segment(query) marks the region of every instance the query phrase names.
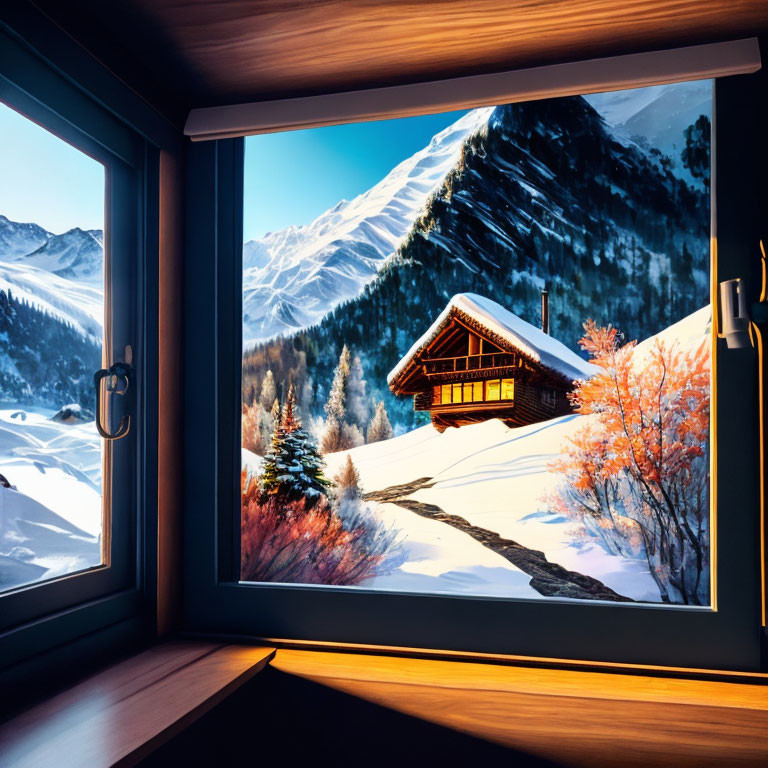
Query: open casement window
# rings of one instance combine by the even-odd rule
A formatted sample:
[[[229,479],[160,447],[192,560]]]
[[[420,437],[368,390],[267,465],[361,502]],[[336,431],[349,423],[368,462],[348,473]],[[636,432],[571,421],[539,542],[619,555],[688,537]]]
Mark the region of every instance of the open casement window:
[[[483,106],[456,112],[216,141],[194,148],[194,183],[217,188],[217,230],[193,229],[216,260],[197,254],[192,285],[219,283],[216,352],[195,334],[199,355],[218,354],[216,387],[208,374],[195,383],[193,403],[218,398],[218,422],[197,422],[197,443],[214,437],[215,454],[189,447],[187,462],[217,462],[218,547],[213,552],[199,526],[189,540],[196,555],[187,607],[194,622],[257,635],[688,666],[758,668],[761,608],[757,438],[756,357],[745,330],[742,349],[725,349],[711,310],[718,280],[741,277],[741,290],[757,299],[759,258],[750,152],[756,151],[752,76],[670,82],[652,87]]]
[[[144,214],[144,194],[149,156],[143,140],[12,37],[0,31],[4,54],[0,74],[0,408],[0,647],[4,665],[139,613],[137,509],[142,492],[139,479],[145,351],[141,335],[144,238],[149,230]],[[79,623],[70,617],[81,609]]]

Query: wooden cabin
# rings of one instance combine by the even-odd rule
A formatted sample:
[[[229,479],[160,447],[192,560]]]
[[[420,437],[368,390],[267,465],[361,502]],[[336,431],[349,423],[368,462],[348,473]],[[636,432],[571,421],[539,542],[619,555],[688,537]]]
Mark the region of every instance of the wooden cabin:
[[[446,308],[427,331],[413,346],[388,376],[388,384],[395,395],[413,395],[415,411],[429,411],[433,425],[441,432],[450,426],[457,427],[496,418],[511,426],[521,426],[549,419],[572,411],[568,396],[576,380],[589,378],[597,369],[545,332],[528,323],[490,299],[472,294],[460,294],[453,297]]]

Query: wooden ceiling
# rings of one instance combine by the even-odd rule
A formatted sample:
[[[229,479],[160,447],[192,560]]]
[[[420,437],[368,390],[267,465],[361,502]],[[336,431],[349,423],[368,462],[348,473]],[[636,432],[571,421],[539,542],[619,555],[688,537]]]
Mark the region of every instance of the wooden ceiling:
[[[710,42],[754,35],[768,30],[768,0],[410,0],[111,0],[32,0],[38,6],[132,86],[167,111],[182,112],[191,108],[407,83],[688,44]]]

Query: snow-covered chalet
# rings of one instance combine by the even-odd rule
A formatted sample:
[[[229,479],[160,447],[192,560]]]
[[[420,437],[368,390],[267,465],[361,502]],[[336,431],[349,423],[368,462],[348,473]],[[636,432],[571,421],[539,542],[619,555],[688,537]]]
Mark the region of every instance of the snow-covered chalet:
[[[598,370],[551,336],[520,318],[492,300],[475,294],[466,293],[455,295],[424,335],[417,341],[389,374],[386,381],[395,395],[413,395],[415,411],[429,411],[433,425],[439,430],[497,418],[512,426],[521,426],[549,419],[572,411],[568,396],[576,381],[588,378]]]

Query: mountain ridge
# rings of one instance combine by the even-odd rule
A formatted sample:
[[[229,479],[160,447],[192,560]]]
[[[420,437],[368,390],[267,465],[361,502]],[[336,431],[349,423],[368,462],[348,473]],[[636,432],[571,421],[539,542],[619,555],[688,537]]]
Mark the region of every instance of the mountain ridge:
[[[317,322],[337,304],[359,294],[365,284],[374,278],[384,261],[392,255],[430,194],[441,182],[453,164],[467,135],[481,128],[492,110],[487,108],[472,111],[434,136],[428,145],[400,163],[378,183],[351,201],[341,200],[306,226],[293,226],[266,235],[259,240],[245,243],[243,252],[244,274],[243,312],[244,316],[244,341],[246,345],[285,333],[289,333]]]

